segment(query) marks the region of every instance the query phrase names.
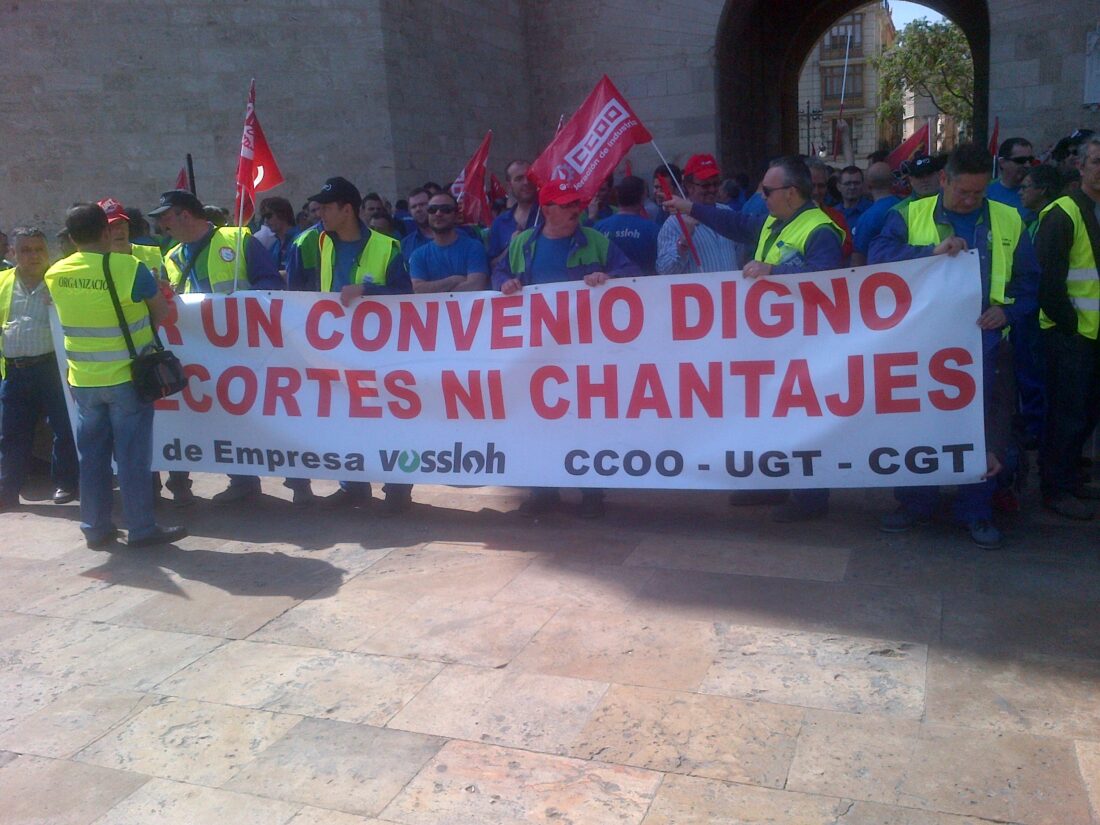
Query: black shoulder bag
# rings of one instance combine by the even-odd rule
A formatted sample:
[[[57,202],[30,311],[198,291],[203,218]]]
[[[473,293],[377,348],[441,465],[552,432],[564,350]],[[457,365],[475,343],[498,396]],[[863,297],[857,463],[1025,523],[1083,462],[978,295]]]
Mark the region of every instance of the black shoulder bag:
[[[181,362],[171,351],[164,349],[155,327],[150,319],[154,344],[152,350],[138,354],[136,350],[110,273],[109,253],[103,255],[103,272],[122,334],[125,340],[132,360],[131,373],[136,392],[143,401],[154,401],[179,392],[188,384]]]

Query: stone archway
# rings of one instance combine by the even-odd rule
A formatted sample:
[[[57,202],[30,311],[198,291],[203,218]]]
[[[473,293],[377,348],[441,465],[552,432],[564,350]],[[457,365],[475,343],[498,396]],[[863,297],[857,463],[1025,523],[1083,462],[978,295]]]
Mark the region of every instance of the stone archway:
[[[838,18],[865,4],[867,0],[727,0],[719,27],[716,47],[718,100],[717,104],[720,159],[724,168],[745,168],[758,173],[769,158],[799,151],[799,133],[797,89],[800,67],[816,41]],[[960,25],[969,42],[975,71],[974,137],[984,142],[989,105],[990,26],[987,0],[920,0]]]

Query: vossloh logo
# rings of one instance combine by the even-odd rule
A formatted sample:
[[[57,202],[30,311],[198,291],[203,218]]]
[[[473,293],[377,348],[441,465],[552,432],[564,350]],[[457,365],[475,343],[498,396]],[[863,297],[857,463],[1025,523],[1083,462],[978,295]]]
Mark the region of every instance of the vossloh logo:
[[[493,442],[489,442],[483,450],[467,450],[461,442],[455,442],[452,448],[442,450],[432,449],[419,451],[408,449],[378,451],[383,472],[392,472],[396,469],[406,473],[439,474],[504,474],[506,458],[504,453],[497,450]]]

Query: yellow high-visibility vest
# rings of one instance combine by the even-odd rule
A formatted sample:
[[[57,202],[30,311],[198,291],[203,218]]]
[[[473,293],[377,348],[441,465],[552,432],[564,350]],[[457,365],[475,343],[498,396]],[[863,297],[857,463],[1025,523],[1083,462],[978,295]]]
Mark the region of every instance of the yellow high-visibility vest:
[[[1079,207],[1073,199],[1067,196],[1054,201],[1041,211],[1039,218],[1040,223],[1053,208],[1059,208],[1070,218],[1074,227],[1073,241],[1069,251],[1069,269],[1066,282],[1067,294],[1077,316],[1077,333],[1095,341],[1100,331],[1100,275],[1085,223]],[[1040,312],[1040,324],[1042,328],[1051,328],[1057,325],[1044,313]]]
[[[63,328],[65,352],[69,363],[68,380],[73,387],[98,387],[119,385],[131,381],[131,359],[104,276],[102,253],[77,252],[53,265],[45,274],[45,279]],[[109,260],[112,280],[135,348],[139,353],[153,342],[151,317],[144,301],[134,302],[132,297],[139,261],[131,255],[112,253]]]

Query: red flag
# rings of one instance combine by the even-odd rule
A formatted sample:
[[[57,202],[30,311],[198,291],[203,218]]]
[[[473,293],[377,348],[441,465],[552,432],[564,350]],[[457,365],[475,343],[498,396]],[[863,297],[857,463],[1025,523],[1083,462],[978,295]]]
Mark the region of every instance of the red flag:
[[[494,173],[490,173],[489,195],[491,201],[504,200],[506,201],[508,196],[505,188]]]
[[[177,190],[189,190],[189,186],[186,165],[180,169],[176,179],[174,188]]]
[[[624,173],[626,177],[633,176],[633,172],[631,160],[627,159],[625,165]]]
[[[920,151],[928,152],[929,142],[929,127],[927,121],[920,129],[916,130],[912,136],[906,140],[887,157],[886,161],[894,171],[898,170],[902,163],[909,160]]]
[[[991,136],[988,148],[990,154],[993,158],[997,157],[999,145],[999,117],[995,117],[994,125]]]
[[[492,139],[492,130],[489,130],[482,142],[451,187],[451,191],[457,200],[461,211],[463,223],[488,225],[492,219],[491,205],[488,200],[485,190],[486,166]]]
[[[255,112],[255,80],[251,81],[244,125],[236,181],[236,212],[242,226],[250,220],[255,210],[255,193],[266,191],[282,183],[284,179],[274,158]]]
[[[528,171],[528,175],[539,188],[551,181],[564,181],[571,184],[579,200],[587,204],[594,196],[602,183],[634,145],[652,142],[651,135],[630,108],[621,94],[605,75],[575,114],[561,129]]]

